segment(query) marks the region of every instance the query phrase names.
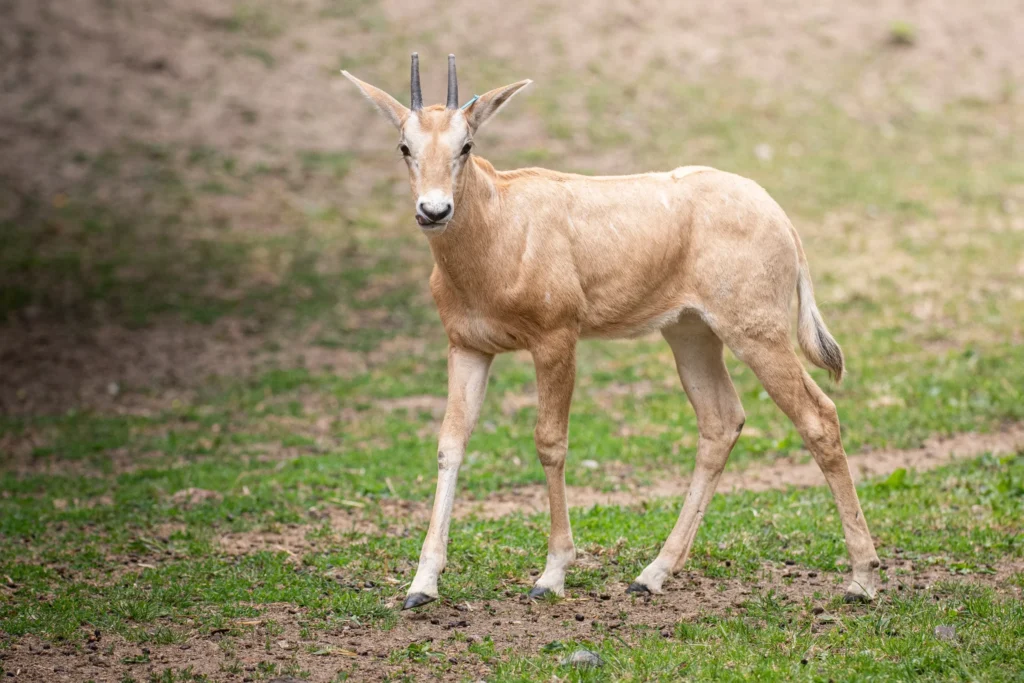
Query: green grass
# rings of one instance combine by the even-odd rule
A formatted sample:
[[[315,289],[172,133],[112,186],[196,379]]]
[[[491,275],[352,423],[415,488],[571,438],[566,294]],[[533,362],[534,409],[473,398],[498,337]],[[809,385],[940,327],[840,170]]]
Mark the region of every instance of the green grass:
[[[237,495],[185,509],[142,488],[117,487],[114,506],[55,508],[53,499],[66,494],[58,480],[28,488],[3,481],[3,537],[0,573],[20,586],[0,610],[0,629],[13,636],[32,632],[52,638],[73,638],[85,625],[116,631],[137,640],[152,636],[143,626],[163,616],[179,622],[186,616],[215,628],[230,619],[253,614],[251,605],[285,602],[307,608],[309,620],[326,625],[337,619],[356,619],[387,626],[395,616],[383,603],[398,589],[351,592],[350,586],[393,578],[395,587],[410,579],[423,530],[401,536],[334,532],[329,525],[300,514],[286,490],[316,489],[322,473],[307,462],[284,487],[279,479],[254,488],[250,496]],[[1020,522],[1024,515],[1024,457],[985,458],[925,474],[909,474],[860,486],[864,509],[878,542],[880,556],[936,565],[953,573],[981,572],[1007,558],[1024,556]],[[710,577],[754,577],[765,561],[787,562],[822,571],[838,571],[846,560],[837,516],[827,489],[722,495],[715,497],[691,557],[691,566]],[[530,571],[543,565],[547,525],[545,517],[512,517],[495,521],[456,521],[452,534],[451,555],[442,590],[452,601],[499,599],[507,588],[526,589]],[[646,505],[643,510],[600,507],[574,514],[574,533],[581,548],[602,558],[600,568],[573,570],[567,584],[572,591],[614,590],[631,580],[657,551],[675,521],[681,501],[667,500]],[[236,557],[222,555],[216,537],[248,529],[274,531],[304,521],[307,538],[318,544],[295,565],[284,552],[262,552]],[[123,569],[126,559],[149,566]]]
[[[767,595],[747,601],[747,615],[734,617],[707,616],[690,623],[679,623],[668,639],[656,634],[641,635],[630,645],[615,637],[599,637],[591,641],[567,642],[556,656],[511,654],[510,661],[499,664],[492,681],[534,681],[560,676],[565,680],[594,681],[756,680],[775,681],[864,680],[901,681],[918,679],[1016,681],[1024,661],[1021,645],[1024,640],[1024,610],[1020,601],[1003,599],[984,588],[951,584],[938,587],[930,596],[895,596],[870,611],[841,615],[834,623],[823,625],[800,605],[780,602]],[[598,669],[581,670],[559,665],[562,658],[580,645],[597,652],[605,663]],[[936,627],[955,627],[956,637],[947,641],[936,636]]]
[[[0,653],[31,635],[77,648],[95,628],[153,648],[223,634],[226,673],[237,674],[232,644],[253,641],[266,656],[282,630],[276,610],[286,606],[304,649],[354,623],[385,632],[400,622],[391,602],[412,577],[424,527],[395,516],[395,498],[428,502],[434,486],[436,436],[446,383],[444,334],[426,289],[431,254],[410,219],[404,172],[390,150],[280,149],[269,139],[254,162],[219,147],[157,145],[137,141],[74,160],[85,175],[79,193],[0,224],[0,318],[88,329],[104,323],[135,329],[236,323],[257,340],[246,352],[268,360],[251,373],[186,377],[188,391],[172,403],[156,385],[121,386],[122,410],[55,409],[0,417]],[[811,260],[819,306],[846,353],[850,376],[840,388],[813,372],[838,405],[848,450],[916,446],[930,436],[989,429],[1024,418],[1024,298],[1019,287],[1023,233],[1012,202],[1024,180],[1012,105],[962,102],[922,113],[898,90],[875,116],[857,115],[814,93],[762,93],[755,85],[728,79],[696,86],[653,64],[629,83],[597,63],[585,79],[555,76],[502,113],[515,130],[542,129],[540,139],[481,137],[479,150],[500,167],[540,164],[564,170],[628,172],[707,163],[762,182],[794,218]],[[791,562],[801,571],[842,572],[846,553],[832,499],[825,489],[717,495],[697,540],[689,567],[701,577],[744,582],[754,593],[736,608],[677,620],[668,637],[641,625],[508,653],[485,639],[458,655],[492,670],[495,680],[860,679],[1011,680],[1024,665],[1024,614],[1008,591],[1023,584],[1019,573],[996,590],[962,583],[1024,556],[1024,456],[989,456],[924,474],[908,472],[858,489],[887,571],[884,597],[872,607],[844,607],[826,591],[812,600],[837,618],[832,622],[757,586],[767,563]],[[611,489],[689,472],[697,429],[663,341],[581,343],[570,437],[569,484]],[[544,479],[533,449],[533,368],[526,356],[497,359],[484,410],[460,478],[460,496],[473,498]],[[526,591],[544,560],[548,520],[542,516],[456,521],[442,592],[450,601],[502,601]],[[572,513],[578,547],[600,561],[571,571],[568,592],[619,591],[653,558],[679,513],[679,499],[632,508],[600,508]],[[741,468],[804,452],[799,437],[747,369],[730,356],[729,365],[748,417],[729,467]],[[226,51],[275,70],[288,64],[287,17],[246,1],[221,21]],[[392,677],[451,674],[445,642],[404,644],[386,659]],[[377,32],[386,21],[361,0],[339,0],[324,8],[322,19]],[[233,556],[224,551],[222,536],[298,535],[298,554],[259,548]],[[144,208],[130,211],[97,205],[93,197],[109,178],[126,178]],[[938,568],[950,580],[923,594],[897,590],[909,577],[895,559]],[[580,644],[599,652],[606,664],[593,672],[571,671],[558,662]],[[524,76],[503,60],[474,67],[494,85]],[[345,54],[340,65],[370,71],[404,46],[397,41],[372,61]],[[299,662],[262,662],[251,678],[303,673]],[[187,666],[134,677],[157,681],[204,680]],[[176,503],[173,494],[191,487],[219,494],[199,504]],[[912,44],[915,32],[895,22],[888,41]],[[339,531],[331,516],[361,519],[364,531]],[[837,91],[858,81],[857,65],[835,76]],[[343,360],[327,370],[306,364],[307,357]],[[935,626],[956,626],[955,640],[936,638]],[[339,663],[339,680],[368,672]],[[254,125],[262,113],[245,108],[241,121]]]

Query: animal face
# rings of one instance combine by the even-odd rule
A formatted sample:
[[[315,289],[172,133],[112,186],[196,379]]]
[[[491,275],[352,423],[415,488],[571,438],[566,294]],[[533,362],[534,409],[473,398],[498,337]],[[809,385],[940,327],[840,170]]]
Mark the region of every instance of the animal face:
[[[413,53],[411,70],[411,107],[407,108],[385,92],[354,77],[347,72],[342,71],[400,132],[399,149],[408,167],[412,192],[415,202],[415,218],[423,232],[429,235],[442,234],[457,213],[455,199],[461,175],[471,162],[474,133],[489,119],[517,92],[532,81],[525,80],[492,90],[472,100],[470,104],[460,109],[458,102],[458,90],[454,55],[449,55],[448,96],[446,105],[423,107],[419,76],[418,54]]]
[[[459,175],[469,161],[473,144],[472,133],[462,110],[434,106],[409,113],[402,127],[399,149],[408,167],[412,193],[415,199],[415,218],[422,230],[429,234],[442,232],[455,214],[454,189],[457,185]]]

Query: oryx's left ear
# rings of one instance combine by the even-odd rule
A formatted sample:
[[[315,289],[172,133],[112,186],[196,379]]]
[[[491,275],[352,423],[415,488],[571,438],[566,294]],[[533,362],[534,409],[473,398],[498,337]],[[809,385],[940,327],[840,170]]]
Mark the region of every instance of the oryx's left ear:
[[[356,85],[360,90],[396,128],[401,129],[409,113],[409,109],[385,92],[356,78],[346,71],[341,71],[343,75]]]
[[[524,80],[519,82],[504,86],[490,91],[481,96],[472,103],[466,111],[466,118],[471,128],[474,132],[495,114],[518,92],[532,82],[531,80]]]

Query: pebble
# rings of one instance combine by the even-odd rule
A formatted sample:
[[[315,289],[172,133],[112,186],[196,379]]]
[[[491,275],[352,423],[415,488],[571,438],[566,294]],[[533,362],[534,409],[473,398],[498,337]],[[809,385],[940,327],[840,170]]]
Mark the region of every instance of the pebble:
[[[600,657],[595,653],[585,649],[580,648],[561,661],[562,666],[571,666],[577,668],[585,668],[600,667],[603,663]]]

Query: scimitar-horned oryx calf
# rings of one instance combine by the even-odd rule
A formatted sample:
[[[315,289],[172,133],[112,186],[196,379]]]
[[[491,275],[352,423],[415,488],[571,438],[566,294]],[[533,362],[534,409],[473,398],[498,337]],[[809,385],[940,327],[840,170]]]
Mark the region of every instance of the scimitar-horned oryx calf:
[[[707,167],[691,166],[668,172],[592,178],[536,168],[500,172],[472,151],[478,129],[531,81],[525,80],[492,90],[460,108],[454,58],[449,56],[447,105],[423,106],[416,53],[412,56],[410,109],[384,92],[343,72],[400,132],[399,148],[409,169],[417,223],[428,240],[435,263],[429,284],[448,338],[448,404],[439,435],[437,487],[429,527],[404,609],[419,606],[438,598],[438,578],[443,569],[458,471],[483,401],[493,355],[522,348],[531,351],[536,367],[539,409],[534,441],[546,475],[551,519],[547,564],[529,595],[564,594],[565,573],[575,558],[564,480],[577,341],[582,337],[635,337],[658,329],[671,347],[682,384],[697,415],[699,437],[694,475],[678,521],[658,556],[627,590],[638,593],[660,593],[667,576],[682,568],[745,416],[723,360],[723,343],[754,371],[771,397],[793,422],[825,475],[838,506],[853,571],[846,598],[872,600],[879,563],[842,446],[836,407],[801,366],[790,341],[790,303],[794,289],[798,298],[798,342],[809,360],[840,380],[844,371],[843,355],[816,308],[807,261],[795,228],[777,203],[754,181]]]

